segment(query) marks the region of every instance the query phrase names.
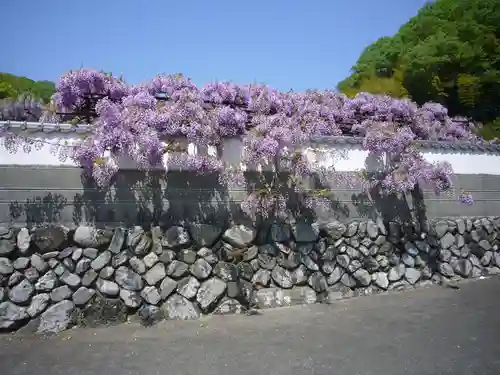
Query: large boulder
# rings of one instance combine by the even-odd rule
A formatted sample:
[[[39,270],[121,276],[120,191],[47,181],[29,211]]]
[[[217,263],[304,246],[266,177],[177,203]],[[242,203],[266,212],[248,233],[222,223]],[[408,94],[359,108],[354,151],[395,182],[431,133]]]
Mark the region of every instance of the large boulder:
[[[194,304],[185,298],[178,294],[174,294],[167,299],[161,308],[163,310],[164,314],[167,319],[188,320],[198,319],[200,317],[201,313],[198,307]]]
[[[103,231],[91,226],[80,226],[74,231],[73,239],[76,243],[82,247],[93,248],[97,248],[103,245],[109,244],[111,241],[111,233]]]
[[[72,324],[73,320],[73,313],[75,306],[72,302],[68,300],[64,300],[48,308],[40,317],[37,332],[40,333],[58,333],[68,328]]]

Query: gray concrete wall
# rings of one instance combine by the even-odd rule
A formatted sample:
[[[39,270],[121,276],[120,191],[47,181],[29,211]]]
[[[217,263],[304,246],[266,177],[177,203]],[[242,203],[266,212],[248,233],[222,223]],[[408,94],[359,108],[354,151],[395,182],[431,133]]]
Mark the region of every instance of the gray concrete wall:
[[[0,166],[0,225],[34,225],[42,223],[59,223],[70,226],[84,222],[99,225],[129,225],[151,223],[170,224],[185,220],[193,220],[224,224],[231,217],[241,216],[238,207],[247,191],[230,191],[217,184],[216,178],[199,176],[190,173],[174,172],[167,175],[159,172],[148,175],[138,171],[124,171],[119,173],[117,180],[108,190],[97,189],[92,182],[82,176],[81,169],[73,167]],[[424,203],[428,219],[447,216],[495,216],[500,214],[500,176],[484,175],[454,175],[457,188],[471,191],[476,202],[471,207],[460,204],[455,196],[436,196],[431,192],[424,192]],[[346,221],[364,217],[373,217],[382,210],[386,217],[393,216],[397,219],[405,210],[405,202],[396,202],[389,200],[373,199],[360,193],[360,189],[351,189],[346,186],[331,186],[337,202],[333,210],[335,218]],[[315,213],[321,217],[326,213]]]

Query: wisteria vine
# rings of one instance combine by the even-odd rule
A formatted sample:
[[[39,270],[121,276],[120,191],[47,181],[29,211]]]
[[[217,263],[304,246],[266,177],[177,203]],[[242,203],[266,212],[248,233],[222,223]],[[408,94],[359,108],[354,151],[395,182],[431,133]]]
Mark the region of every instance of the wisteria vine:
[[[474,134],[475,126],[472,122],[452,119],[442,105],[431,103],[420,106],[407,99],[399,99],[362,93],[353,98],[331,91],[282,92],[261,84],[239,85],[228,82],[214,82],[199,88],[183,75],[158,75],[149,82],[139,85],[128,85],[120,78],[90,69],[82,69],[69,72],[61,77],[51,105],[57,109],[57,118],[62,119],[80,113],[87,107],[89,95],[95,98],[90,134],[78,146],[58,148],[61,158],[69,157],[89,172],[100,186],[108,185],[119,168],[119,156],[124,155],[131,157],[142,170],[169,164],[174,162],[202,174],[219,173],[224,183],[242,185],[245,181],[245,167],[225,165],[220,155],[226,138],[240,139],[245,147],[243,165],[256,167],[260,174],[252,192],[242,206],[249,214],[265,216],[271,213],[286,213],[291,193],[299,198],[300,203],[309,207],[326,206],[331,199],[327,186],[343,181],[371,188],[378,186],[387,194],[403,194],[412,190],[418,184],[432,186],[437,193],[451,189],[451,166],[445,163],[433,164],[425,161],[414,141],[421,140],[451,141],[462,140],[476,142],[481,140]],[[316,137],[341,135],[364,136],[363,147],[383,162],[375,172],[361,171],[348,177],[335,173],[334,163],[326,167],[306,152]],[[188,153],[185,146],[190,143],[201,149],[213,150],[205,153]],[[11,140],[3,142],[12,149],[22,143]]]

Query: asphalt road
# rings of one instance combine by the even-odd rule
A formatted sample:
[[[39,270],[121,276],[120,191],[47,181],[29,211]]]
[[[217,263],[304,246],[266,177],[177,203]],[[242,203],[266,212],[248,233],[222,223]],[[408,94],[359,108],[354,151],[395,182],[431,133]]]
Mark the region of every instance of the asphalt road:
[[[129,324],[98,329],[75,329],[53,338],[41,338],[5,336],[0,337],[0,374],[5,375],[84,375],[88,374],[111,375],[137,374],[188,375],[265,375],[272,374],[295,375],[321,374],[328,375],[439,375],[444,374],[463,375],[500,375],[500,278],[467,282],[458,291],[437,286],[415,291],[358,298],[339,302],[331,306],[319,305],[269,310],[258,316],[209,317],[200,321],[180,322],[165,322],[150,328]]]

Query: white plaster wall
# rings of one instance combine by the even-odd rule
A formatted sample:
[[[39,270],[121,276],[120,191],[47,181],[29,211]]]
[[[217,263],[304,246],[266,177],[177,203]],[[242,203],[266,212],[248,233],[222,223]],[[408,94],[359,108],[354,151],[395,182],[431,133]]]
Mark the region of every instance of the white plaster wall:
[[[77,166],[69,159],[60,161],[58,155],[51,152],[52,148],[51,144],[64,144],[73,145],[81,142],[82,137],[75,133],[41,133],[25,134],[31,138],[43,140],[44,144],[40,150],[33,149],[30,153],[24,152],[21,146],[16,153],[9,153],[2,144],[0,148],[0,165],[29,165],[52,166]],[[475,174],[500,175],[500,154],[460,153],[447,150],[440,151],[436,150],[427,150],[422,153],[427,161],[433,162],[446,161],[451,164],[455,173],[462,174]],[[318,164],[329,165],[334,164],[338,171],[355,171],[366,167],[368,153],[357,146],[316,146],[305,147],[303,151],[311,161],[315,160]],[[222,156],[226,162],[235,166],[241,166],[242,146],[239,140],[230,140],[225,142],[222,152]],[[123,157],[120,162],[121,169],[136,169],[134,162],[128,157]],[[201,151],[191,144],[188,148],[190,154],[205,152],[213,154],[216,150],[212,149]],[[178,168],[169,162],[171,155],[167,154],[164,159],[164,163],[171,171]],[[247,169],[259,168],[257,166],[247,166]]]

